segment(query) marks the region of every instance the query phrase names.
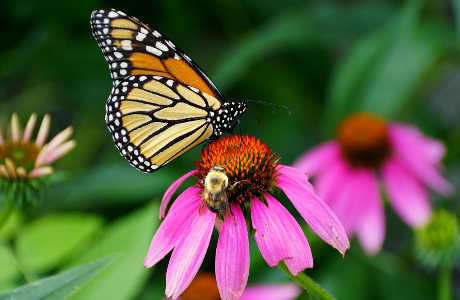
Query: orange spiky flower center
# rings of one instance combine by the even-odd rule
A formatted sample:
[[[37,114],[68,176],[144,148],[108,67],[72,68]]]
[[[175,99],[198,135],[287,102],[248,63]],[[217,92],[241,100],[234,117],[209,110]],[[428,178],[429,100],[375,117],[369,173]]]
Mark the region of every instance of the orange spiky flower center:
[[[381,118],[371,113],[365,112],[358,112],[344,119],[339,126],[337,133],[337,138],[340,144],[342,150],[342,154],[349,163],[354,166],[379,167],[384,160],[390,155],[391,147],[387,131],[386,122]]]
[[[227,192],[227,195],[230,202],[235,201],[241,202],[250,200],[251,196],[259,196],[264,192],[269,191],[276,186],[273,180],[278,167],[278,163],[279,159],[265,143],[261,143],[259,139],[245,135],[233,135],[231,136],[223,137],[218,140],[211,143],[201,152],[201,162],[194,162],[198,168],[197,176],[199,179],[198,184],[203,188],[202,180],[206,177],[210,169],[217,165],[225,166],[230,185],[238,181],[242,181],[235,189]]]
[[[4,144],[0,146],[0,164],[5,164],[5,158],[11,159],[14,163],[16,167],[22,167],[28,172],[32,171],[40,149],[36,146],[34,142],[30,142],[16,141],[7,140]]]
[[[198,274],[187,288],[181,295],[180,298],[184,300],[221,300],[215,276],[211,273],[204,273]]]

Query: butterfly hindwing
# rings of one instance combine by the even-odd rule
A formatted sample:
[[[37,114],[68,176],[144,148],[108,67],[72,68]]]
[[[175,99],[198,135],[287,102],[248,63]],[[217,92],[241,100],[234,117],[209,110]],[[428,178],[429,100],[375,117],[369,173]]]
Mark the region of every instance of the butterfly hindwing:
[[[136,18],[114,9],[101,9],[93,12],[91,18],[92,31],[109,65],[114,86],[127,77],[133,75],[156,75],[171,78],[192,86],[218,99],[222,104],[225,100],[221,94],[212,82],[200,68],[178,47],[169,39],[146,24],[142,23]]]
[[[177,157],[216,134],[220,135],[225,128],[218,120],[230,117],[227,111],[236,109],[229,107],[227,102],[223,107],[216,98],[197,89],[170,78],[153,75],[133,75],[123,80],[114,88],[106,106],[106,123],[112,134],[115,144],[120,152],[134,167],[144,172],[153,172],[160,168]]]

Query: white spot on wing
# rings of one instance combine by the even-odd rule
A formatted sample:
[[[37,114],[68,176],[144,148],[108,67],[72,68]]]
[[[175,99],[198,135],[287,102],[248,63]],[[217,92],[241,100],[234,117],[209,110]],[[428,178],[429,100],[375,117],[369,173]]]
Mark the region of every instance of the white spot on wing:
[[[119,16],[116,12],[112,11],[107,15],[111,18],[115,18]]]
[[[147,46],[146,49],[147,51],[156,55],[156,56],[160,56],[162,55],[162,51],[159,50],[153,47],[149,46]]]
[[[169,50],[167,46],[162,43],[158,41],[157,42],[155,46],[157,46],[155,47],[163,51],[167,51]]]

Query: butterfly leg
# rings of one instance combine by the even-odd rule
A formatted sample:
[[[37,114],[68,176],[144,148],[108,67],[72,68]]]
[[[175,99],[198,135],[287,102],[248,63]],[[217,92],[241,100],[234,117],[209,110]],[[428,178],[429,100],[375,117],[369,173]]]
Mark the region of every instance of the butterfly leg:
[[[227,130],[227,132],[233,135],[233,131],[236,126],[238,126],[240,134],[241,141],[242,141],[245,146],[246,144],[244,142],[243,138],[242,140],[242,133],[240,121],[238,118],[235,123]]]

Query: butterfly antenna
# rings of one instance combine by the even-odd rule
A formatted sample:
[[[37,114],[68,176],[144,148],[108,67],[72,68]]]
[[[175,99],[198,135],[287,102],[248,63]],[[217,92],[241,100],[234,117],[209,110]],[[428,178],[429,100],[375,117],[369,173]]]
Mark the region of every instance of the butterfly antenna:
[[[247,111],[245,112],[253,116],[257,119],[258,123],[258,124],[254,133],[254,136],[258,130],[258,129],[260,125],[260,120],[256,115],[251,113]]]
[[[277,106],[282,107],[288,110],[289,114],[291,114],[291,110],[286,106],[275,104],[265,102],[261,101],[251,100],[246,100],[241,102],[245,103],[248,102],[253,102],[258,103],[269,106],[272,108],[272,113],[274,113],[274,106]]]

